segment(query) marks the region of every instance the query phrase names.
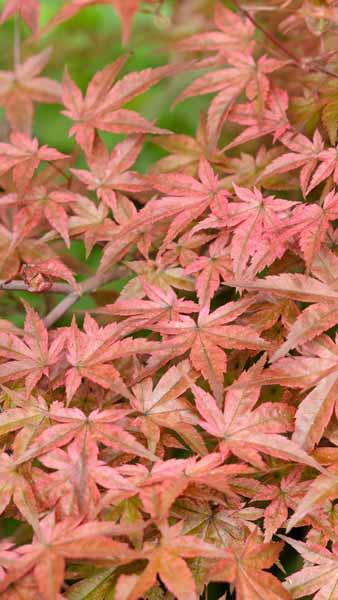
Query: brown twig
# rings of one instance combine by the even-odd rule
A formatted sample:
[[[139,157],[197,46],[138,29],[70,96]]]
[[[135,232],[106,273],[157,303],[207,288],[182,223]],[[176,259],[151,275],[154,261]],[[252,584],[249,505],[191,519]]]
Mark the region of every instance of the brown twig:
[[[274,45],[278,46],[281,51],[296,63],[299,63],[299,58],[292,52],[285,48],[281,42],[276,38],[267,30],[257,22],[255,18],[252,16],[248,10],[243,8],[237,0],[232,0],[233,3],[240,12],[259,30],[263,33],[265,37],[271,41]]]
[[[56,306],[47,314],[44,320],[46,327],[50,327],[60,318],[64,315],[67,311],[83,294],[93,292],[102,286],[125,275],[125,267],[116,268],[113,271],[98,273],[87,279],[83,282],[79,284],[79,292],[72,291]]]
[[[14,35],[13,40],[14,68],[15,72],[16,70],[20,65],[21,61],[21,44],[20,27],[20,23],[19,18],[16,14],[14,21]]]
[[[117,267],[112,271],[96,274],[79,284],[79,291],[75,291],[70,284],[57,283],[53,283],[49,289],[41,293],[58,293],[67,295],[45,316],[44,321],[46,327],[52,326],[58,319],[62,317],[73,304],[84,294],[93,292],[100,287],[116,279],[118,279],[126,275],[126,267]],[[0,291],[32,291],[32,293],[38,293],[40,292],[33,292],[23,280],[13,280],[11,281],[0,281]]]
[[[46,160],[45,162],[47,163],[55,170],[66,179],[68,184],[71,180],[71,175],[66,173],[63,169],[52,162],[53,161]]]
[[[73,304],[81,297],[81,293],[73,292],[69,294],[48,313],[44,319],[44,322],[47,328],[52,326],[58,319],[62,317]]]
[[[22,280],[13,280],[11,281],[0,281],[0,290],[9,291],[31,291],[34,293],[40,293],[38,292],[33,292],[26,283]],[[59,283],[55,283],[46,291],[53,293],[68,294],[72,292],[73,288],[68,284]]]
[[[250,13],[246,8],[245,10],[237,0],[231,0],[236,7],[256,28],[262,32],[264,36],[268,39],[277,47],[287,56],[299,67],[303,70],[311,72],[320,72],[331,77],[338,78],[338,74],[335,73],[329,70],[324,67],[307,65],[295,54],[287,48],[272,34],[261,25],[259,23]]]

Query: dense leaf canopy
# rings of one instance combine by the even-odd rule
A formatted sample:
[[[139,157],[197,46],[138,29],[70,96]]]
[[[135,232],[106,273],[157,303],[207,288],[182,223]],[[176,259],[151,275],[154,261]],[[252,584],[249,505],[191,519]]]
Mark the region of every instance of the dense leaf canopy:
[[[232,0],[67,0],[54,3],[42,0],[4,0],[1,15],[3,62],[0,72],[0,438],[0,597],[6,600],[157,600],[211,598],[263,600],[338,600],[338,537],[336,500],[338,496],[338,228],[338,152],[337,148],[338,88],[337,50],[338,4],[333,0]],[[148,58],[141,57],[148,36]]]

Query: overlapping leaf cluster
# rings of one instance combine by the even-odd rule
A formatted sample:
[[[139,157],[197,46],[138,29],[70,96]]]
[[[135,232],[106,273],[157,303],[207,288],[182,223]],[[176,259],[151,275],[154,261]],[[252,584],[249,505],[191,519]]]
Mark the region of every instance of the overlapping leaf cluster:
[[[252,3],[181,0],[172,9],[170,30],[162,33],[170,59],[167,65],[122,75],[126,54],[96,74],[82,92],[66,68],[62,83],[41,74],[48,66],[50,49],[23,57],[18,32],[21,18],[37,40],[88,5],[105,4],[121,17],[123,41],[127,43],[134,15],[143,10],[160,17],[161,3],[132,0],[68,0],[42,31],[39,18],[39,0],[6,0],[1,22],[15,17],[14,68],[0,72],[0,100],[10,135],[0,143],[0,300],[8,303],[14,290],[47,297],[46,314],[40,314],[24,299],[25,322],[22,330],[7,319],[0,320],[1,449],[0,458],[0,524],[16,523],[12,537],[4,535],[0,545],[0,595],[7,600],[162,599],[195,600],[210,590],[210,582],[222,582],[224,597],[242,600],[309,598],[325,600],[338,598],[338,540],[336,500],[338,496],[338,340],[338,239],[338,155],[337,146],[338,84],[337,46],[338,4],[332,0],[277,0]],[[163,129],[131,108],[129,102],[161,81],[189,71],[196,74],[175,101],[211,93],[209,108],[196,125],[196,137]],[[70,156],[39,142],[32,132],[36,103],[54,103],[70,121],[69,134],[75,144]],[[95,249],[101,257],[97,272],[84,280],[76,275],[68,250],[75,239],[83,242],[88,257]],[[147,140],[167,153],[141,175],[134,166]],[[60,324],[79,297],[91,295],[97,308],[74,316],[68,326]],[[120,295],[102,287],[127,275]],[[123,135],[110,149],[102,132]],[[287,547],[297,554],[296,568],[289,565]],[[191,15],[193,31],[187,29],[187,16]]]

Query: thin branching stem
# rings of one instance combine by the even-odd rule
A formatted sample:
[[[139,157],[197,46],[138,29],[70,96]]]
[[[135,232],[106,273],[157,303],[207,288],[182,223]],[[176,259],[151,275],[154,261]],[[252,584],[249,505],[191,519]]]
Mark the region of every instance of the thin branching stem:
[[[0,290],[9,291],[30,291],[28,284],[21,280],[13,280],[11,281],[0,281]],[[47,292],[63,294],[68,294],[72,292],[72,287],[68,284],[58,283],[54,283],[47,291]],[[46,291],[42,292],[46,294]]]
[[[20,23],[19,18],[16,14],[14,21],[14,28],[13,47],[14,69],[16,71],[21,62],[21,46]]]
[[[279,48],[282,53],[290,59],[291,59],[294,64],[300,68],[305,71],[312,72],[319,72],[331,77],[338,78],[338,74],[335,73],[323,67],[316,65],[316,66],[305,63],[295,54],[286,47],[269,31],[259,23],[256,19],[247,9],[243,8],[238,0],[231,0],[240,13],[241,12],[259,31],[261,31],[266,38],[269,39],[272,44]]]
[[[115,267],[112,271],[97,273],[79,284],[79,291],[77,292],[73,290],[56,306],[47,314],[44,320],[46,327],[50,327],[63,316],[80,297],[84,294],[93,292],[104,285],[121,277],[120,270]],[[124,273],[124,267],[123,269],[123,275]]]

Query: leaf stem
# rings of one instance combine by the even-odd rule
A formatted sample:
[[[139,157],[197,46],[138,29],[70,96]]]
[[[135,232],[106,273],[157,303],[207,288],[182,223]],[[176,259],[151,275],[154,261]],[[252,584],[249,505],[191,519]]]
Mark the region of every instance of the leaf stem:
[[[286,48],[285,49],[284,45],[267,30],[256,21],[255,17],[252,16],[248,10],[243,8],[237,0],[232,0],[233,3],[240,12],[259,30],[263,33],[265,37],[271,41],[274,45],[278,47],[281,51],[299,65],[300,60],[295,54]]]
[[[47,163],[55,170],[67,180],[67,183],[70,183],[71,179],[71,175],[66,173],[66,171],[52,162],[53,161],[46,160],[45,162]]]
[[[14,21],[14,32],[13,45],[14,67],[15,72],[21,63],[21,46],[20,25],[19,18],[16,14]]]

